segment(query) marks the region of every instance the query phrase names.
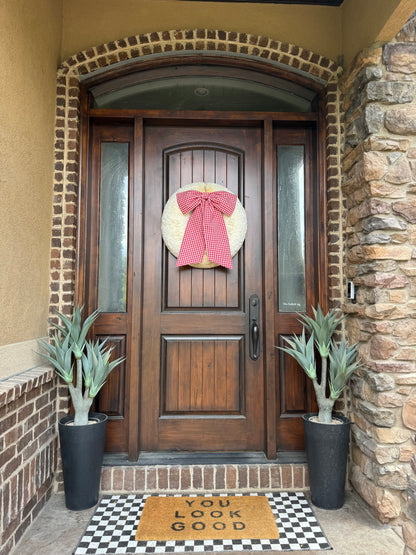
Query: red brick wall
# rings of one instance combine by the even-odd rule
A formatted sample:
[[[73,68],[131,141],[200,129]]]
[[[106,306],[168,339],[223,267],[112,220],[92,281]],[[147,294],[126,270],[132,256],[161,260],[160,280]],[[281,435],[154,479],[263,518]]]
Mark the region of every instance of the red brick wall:
[[[0,555],[7,555],[41,509],[51,494],[53,486],[54,472],[56,461],[57,438],[56,433],[56,388],[53,370],[42,367],[13,376],[0,382]]]
[[[125,493],[135,492],[158,493],[167,493],[207,491],[250,491],[304,490],[309,489],[309,477],[306,463],[290,464],[272,463],[268,464],[233,464],[199,465],[117,466],[103,466],[101,481],[101,490],[104,494],[116,492]]]

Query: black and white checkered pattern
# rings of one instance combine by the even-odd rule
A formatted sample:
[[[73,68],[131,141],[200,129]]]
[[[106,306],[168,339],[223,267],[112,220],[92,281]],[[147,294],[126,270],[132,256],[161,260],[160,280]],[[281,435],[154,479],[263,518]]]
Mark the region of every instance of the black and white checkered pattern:
[[[303,492],[278,492],[264,494],[268,499],[278,527],[280,539],[207,540],[165,541],[135,541],[135,535],[143,508],[148,495],[115,495],[103,497],[73,555],[103,555],[186,553],[214,553],[228,551],[285,551],[308,550],[327,550],[332,549],[319,524]]]

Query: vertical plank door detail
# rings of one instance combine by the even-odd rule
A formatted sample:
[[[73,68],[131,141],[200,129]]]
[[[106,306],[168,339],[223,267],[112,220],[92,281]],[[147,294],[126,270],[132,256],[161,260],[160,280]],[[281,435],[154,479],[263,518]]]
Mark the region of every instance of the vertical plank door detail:
[[[236,414],[240,414],[243,406],[242,399],[244,392],[244,368],[243,351],[244,345],[242,337],[205,338],[201,339],[197,337],[184,339],[180,337],[170,336],[162,338],[164,355],[162,359],[164,380],[162,414],[174,413],[179,414],[213,412]]]

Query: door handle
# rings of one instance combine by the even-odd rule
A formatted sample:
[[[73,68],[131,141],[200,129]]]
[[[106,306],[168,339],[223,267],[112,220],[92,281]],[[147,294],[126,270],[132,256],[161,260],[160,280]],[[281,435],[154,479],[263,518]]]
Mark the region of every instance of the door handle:
[[[253,322],[251,328],[252,352],[253,353],[252,357],[255,361],[258,357],[258,353],[259,349],[258,350],[259,344],[259,329],[258,324],[255,322]]]
[[[259,321],[260,301],[258,295],[255,294],[250,296],[249,303],[249,355],[252,360],[257,360],[260,355],[260,334]]]

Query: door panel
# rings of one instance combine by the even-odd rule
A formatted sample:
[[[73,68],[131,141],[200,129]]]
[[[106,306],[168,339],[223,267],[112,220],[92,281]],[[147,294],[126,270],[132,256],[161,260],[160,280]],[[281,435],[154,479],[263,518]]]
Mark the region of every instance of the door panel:
[[[173,309],[192,308],[241,309],[241,288],[239,282],[240,273],[239,268],[240,259],[234,258],[232,271],[218,267],[205,272],[189,267],[176,268],[176,258],[166,251],[164,261],[166,310]],[[164,166],[168,174],[165,192],[165,202],[180,187],[195,182],[212,182],[225,186],[240,198],[243,194],[239,180],[244,162],[242,153],[202,144],[195,147],[184,145],[170,149],[164,152]]]
[[[275,211],[277,215],[277,228],[274,232],[277,248],[275,287],[275,296],[278,308],[275,313],[275,345],[281,346],[285,345],[284,338],[294,334],[300,334],[302,329],[297,312],[311,311],[311,306],[317,305],[317,232],[319,228],[315,220],[319,204],[313,163],[313,135],[310,129],[280,126],[274,130],[274,155],[276,162],[275,182],[277,191]],[[279,350],[275,355],[277,417],[276,426],[277,450],[304,450],[303,426],[301,416],[306,412],[317,410],[310,381],[293,358]]]
[[[240,396],[243,391],[244,347],[243,336],[214,338],[163,336],[162,341],[162,401],[161,414],[192,414],[215,413],[240,414],[244,403]]]
[[[96,411],[106,413],[110,419],[115,418],[124,419],[126,407],[124,402],[125,396],[126,370],[126,361],[124,360],[111,372],[106,381],[106,385],[97,399],[96,406]],[[96,335],[96,338],[102,341],[106,340],[106,345],[113,349],[112,358],[115,359],[125,357],[126,349],[126,336],[106,336],[104,337]]]
[[[146,219],[144,235],[144,344],[142,365],[141,444],[144,450],[182,449],[187,450],[256,450],[264,448],[263,360],[253,361],[248,358],[248,316],[246,312],[248,297],[255,292],[262,298],[261,249],[261,223],[261,128],[148,126],[145,132],[145,209]],[[180,187],[199,181],[219,183],[237,195],[247,212],[249,232],[242,250],[234,257],[232,271],[223,268],[203,269],[187,267],[175,268],[176,260],[161,243],[160,219],[165,201]]]
[[[108,415],[108,420],[105,450],[111,452],[128,451],[129,412],[129,392],[131,380],[131,332],[130,321],[132,306],[131,298],[132,282],[129,251],[133,245],[132,226],[128,224],[133,185],[133,129],[131,124],[110,126],[102,125],[94,126],[91,133],[92,151],[91,178],[87,199],[87,204],[84,208],[88,214],[87,229],[84,239],[88,256],[85,291],[81,296],[86,311],[90,312],[96,308],[100,308],[100,314],[93,327],[93,334],[98,339],[107,339],[108,346],[113,347],[112,358],[126,357],[125,361],[114,370],[95,401],[95,409]]]

